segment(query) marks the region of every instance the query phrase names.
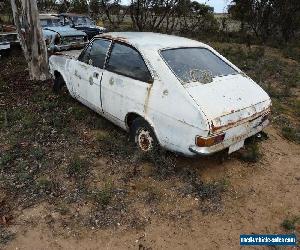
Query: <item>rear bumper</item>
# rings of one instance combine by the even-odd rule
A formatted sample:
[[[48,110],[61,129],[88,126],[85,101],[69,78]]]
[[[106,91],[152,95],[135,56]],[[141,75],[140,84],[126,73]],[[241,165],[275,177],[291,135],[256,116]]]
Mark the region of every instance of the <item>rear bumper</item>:
[[[224,132],[231,134],[237,134],[237,136],[233,136],[228,139],[225,138],[223,142],[210,147],[199,147],[195,145],[193,145],[189,147],[189,151],[195,155],[206,156],[206,155],[210,155],[223,150],[238,142],[242,141],[258,133],[264,129],[269,123],[269,120],[266,120],[258,126],[252,128],[248,128],[252,125],[250,124],[243,124],[237,127],[235,127]],[[238,131],[243,131],[243,133],[238,133]]]
[[[2,51],[7,50],[11,48],[10,42],[1,42],[0,45],[0,51]]]

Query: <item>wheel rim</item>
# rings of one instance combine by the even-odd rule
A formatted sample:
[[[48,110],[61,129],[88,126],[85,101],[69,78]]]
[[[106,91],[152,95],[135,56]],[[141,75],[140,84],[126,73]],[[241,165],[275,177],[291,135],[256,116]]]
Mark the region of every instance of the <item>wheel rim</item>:
[[[148,152],[152,149],[154,144],[154,140],[150,133],[151,132],[144,128],[142,128],[137,132],[136,136],[135,141],[140,149],[144,152]]]

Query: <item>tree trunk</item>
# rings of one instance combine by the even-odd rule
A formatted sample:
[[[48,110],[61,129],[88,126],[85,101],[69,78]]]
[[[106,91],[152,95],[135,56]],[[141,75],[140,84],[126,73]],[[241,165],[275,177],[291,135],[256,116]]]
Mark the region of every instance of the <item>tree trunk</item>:
[[[11,4],[13,13],[14,20],[18,34],[20,39],[20,43],[24,53],[25,58],[28,64],[29,72],[31,80],[45,80],[49,78],[48,63],[47,50],[45,42],[42,33],[40,25],[38,9],[36,0],[11,0]]]

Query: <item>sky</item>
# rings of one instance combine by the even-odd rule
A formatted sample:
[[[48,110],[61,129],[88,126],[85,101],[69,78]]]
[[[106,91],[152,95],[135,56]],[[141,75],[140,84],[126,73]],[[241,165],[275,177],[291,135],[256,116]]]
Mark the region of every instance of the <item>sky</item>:
[[[222,13],[227,12],[227,5],[232,1],[230,0],[194,0],[200,3],[204,3],[213,7],[214,7],[214,12],[217,13]],[[121,0],[122,3],[126,4],[130,3],[130,0]]]
[[[211,6],[214,7],[214,12],[216,13],[220,13],[227,12],[227,8],[226,8],[228,3],[230,3],[230,0],[195,0],[201,3],[206,3],[206,4]]]

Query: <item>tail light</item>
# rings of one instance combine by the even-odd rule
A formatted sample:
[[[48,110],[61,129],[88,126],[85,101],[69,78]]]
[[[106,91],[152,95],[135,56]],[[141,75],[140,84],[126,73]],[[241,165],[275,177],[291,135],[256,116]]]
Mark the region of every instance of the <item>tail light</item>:
[[[215,145],[224,141],[225,135],[225,133],[206,138],[200,136],[196,136],[195,140],[195,144],[200,147],[207,147]]]

